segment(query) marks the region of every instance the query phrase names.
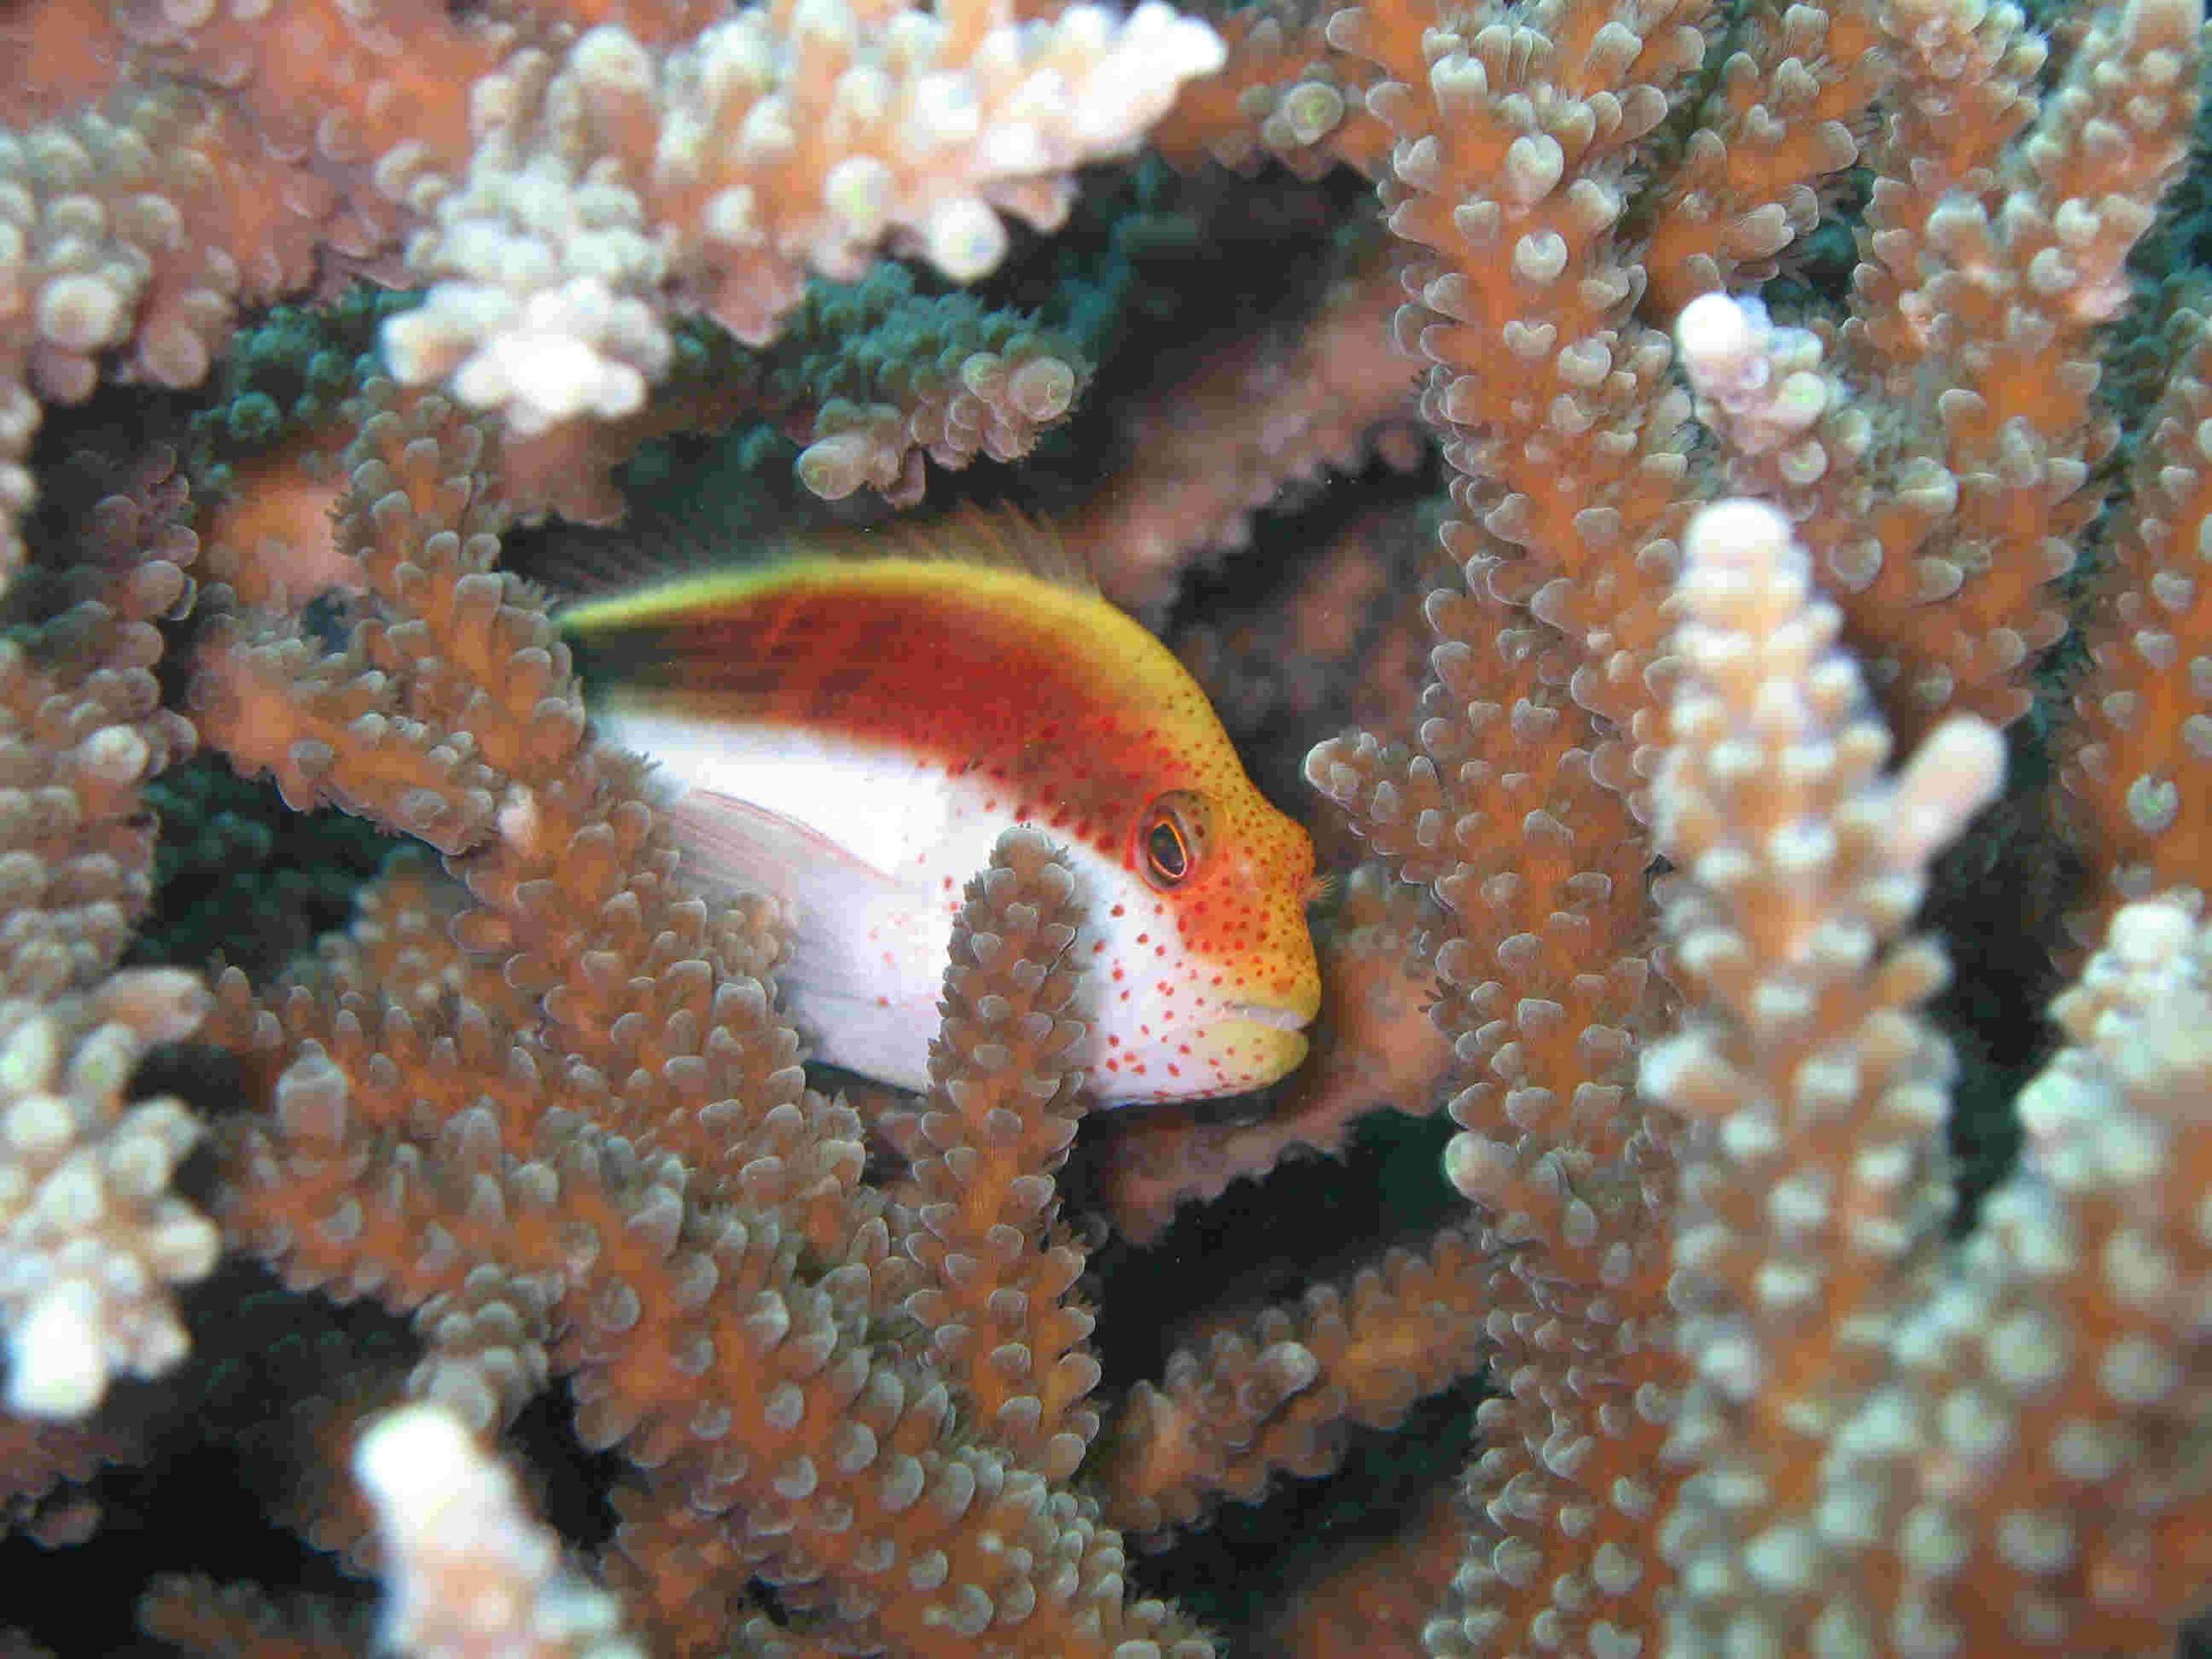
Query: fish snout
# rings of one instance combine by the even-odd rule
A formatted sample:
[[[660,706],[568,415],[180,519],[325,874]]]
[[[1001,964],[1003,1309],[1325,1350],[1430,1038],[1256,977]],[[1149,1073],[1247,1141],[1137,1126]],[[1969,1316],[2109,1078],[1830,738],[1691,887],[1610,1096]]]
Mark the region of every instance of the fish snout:
[[[1315,1004],[1301,999],[1295,1003],[1275,1003],[1249,1001],[1232,1002],[1225,1005],[1225,1012],[1229,1018],[1248,1022],[1286,1032],[1300,1032],[1313,1020],[1317,1010]]]
[[[1250,976],[1231,986],[1224,1005],[1226,1017],[1290,1032],[1300,1031],[1316,1019],[1322,1002],[1320,978],[1310,949],[1302,961],[1291,964],[1287,971],[1268,978]]]
[[[1272,1005],[1245,1003],[1228,1005],[1224,1017],[1208,1031],[1209,1044],[1218,1051],[1220,1093],[1234,1093],[1271,1084],[1296,1069],[1305,1059],[1310,1045],[1296,1010]]]
[[[1263,986],[1247,985],[1240,989],[1264,994],[1234,998],[1225,1002],[1221,1033],[1240,1033],[1240,1046],[1250,1066],[1244,1087],[1266,1086],[1291,1071],[1303,1062],[1310,1046],[1305,1031],[1317,1016],[1321,1001],[1318,974],[1309,971]]]

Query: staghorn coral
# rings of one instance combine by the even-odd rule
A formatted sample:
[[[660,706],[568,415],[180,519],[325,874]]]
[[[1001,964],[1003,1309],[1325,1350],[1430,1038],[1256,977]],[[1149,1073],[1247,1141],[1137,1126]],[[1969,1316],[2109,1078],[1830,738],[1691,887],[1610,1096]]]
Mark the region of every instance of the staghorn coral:
[[[6,1157],[0,1164],[0,1318],[9,1333],[8,1409],[28,1417],[82,1417],[99,1403],[112,1374],[157,1374],[177,1363],[188,1342],[169,1289],[206,1277],[222,1247],[214,1224],[170,1191],[176,1167],[204,1131],[179,1099],[125,1100],[128,1081],[146,1048],[190,1035],[207,1010],[207,992],[194,976],[170,970],[111,974],[88,994],[42,999],[21,995],[0,1003],[0,1076],[4,1076]]]
[[[762,359],[674,318],[688,307],[762,334],[795,318],[812,267],[855,273],[881,243],[1033,298],[1039,266],[977,204],[1050,223],[1071,111],[1118,150],[1202,61],[1198,36],[1156,14],[794,7],[39,4],[24,39],[77,29],[50,84],[11,94],[1,445],[30,457],[33,389],[119,456],[101,374],[195,381],[221,351],[240,304],[303,286],[310,254],[428,288],[430,298],[282,387],[292,440],[245,459],[210,447],[196,495],[157,461],[81,489],[45,452],[1,480],[29,560],[11,599],[16,776],[4,988],[50,1025],[136,982],[107,975],[150,896],[138,785],[197,736],[297,809],[338,807],[429,845],[364,893],[351,933],[261,985],[221,972],[204,1034],[236,1067],[207,1187],[234,1263],[269,1263],[291,1318],[342,1320],[308,1370],[344,1401],[263,1402],[242,1429],[218,1368],[291,1379],[227,1281],[186,1310],[199,1353],[85,1424],[20,1434],[10,1457],[18,1510],[98,1455],[276,1445],[290,1522],[357,1571],[409,1572],[330,1476],[370,1406],[405,1396],[540,1455],[600,1454],[563,1526],[652,1652],[1197,1653],[1210,1639],[1151,1593],[1187,1582],[1203,1538],[1148,1569],[1112,1524],[1234,1533],[1233,1509],[1379,1445],[1418,1399],[1486,1366],[1466,1486],[1388,1548],[1231,1633],[1257,1652],[2161,1651],[2196,1601],[2204,1502],[2197,1211],[2204,322],[2170,306],[2162,386],[2101,529],[2131,411],[2098,400],[2098,331],[2177,163],[2200,78],[2200,18],[2178,0],[2131,0],[2041,42],[2008,5],[1444,5],[1242,14],[1233,50],[1161,126],[1187,165],[1263,157],[1379,184],[1399,270],[1308,305],[1304,342],[1179,339],[1160,296],[1123,289],[1119,362],[1008,366],[1004,326],[949,302],[911,362],[860,342],[877,303],[818,293],[819,340]],[[1365,846],[1325,933],[1330,1024],[1280,1100],[1178,1121],[1077,1125],[1081,1086],[1056,1060],[1079,900],[1048,847],[1017,842],[970,891],[929,1094],[918,1105],[811,1075],[775,1001],[776,918],[698,902],[638,768],[593,740],[540,595],[506,566],[548,506],[604,516],[642,472],[617,464],[647,442],[762,410],[830,446],[809,485],[953,488],[918,472],[1020,448],[1060,404],[1173,365],[1131,431],[1175,434],[1123,478],[1089,478],[1102,562],[1148,601],[1273,749],[1258,770],[1293,771],[1316,719],[1376,728],[1321,745],[1307,772]],[[2031,1151],[1947,1248],[1940,1120],[1953,1073],[1932,946],[1878,944],[1904,926],[1993,740],[1884,777],[1882,722],[1909,748],[1960,709],[2016,722],[2014,791],[2039,845],[2081,864],[2064,937],[1984,915],[2018,954],[2103,944],[2055,1011],[2065,1046],[2022,1097]],[[1371,1106],[1450,1103],[1444,1229],[1397,1197],[1317,1262],[1303,1234],[1359,1178],[1254,1177]],[[1093,1196],[1165,1258],[1250,1222],[1269,1260],[1190,1329],[1131,1339],[1131,1256],[1083,1232]],[[319,1602],[166,1580],[148,1628],[202,1648],[346,1650],[358,1632]],[[1422,515],[1420,478],[1356,472],[1333,501],[1310,468],[1362,465],[1356,439],[1419,377],[1451,498]],[[1871,183],[1848,294],[1791,280],[1802,242],[1863,161]],[[2062,801],[2032,766],[2063,700],[2036,677],[2089,553]],[[188,525],[216,587],[165,682],[154,623],[186,602]],[[1235,186],[1310,242],[1348,195]],[[81,1532],[56,1497],[31,1518],[56,1541]],[[132,1169],[165,1191],[179,1135]],[[1701,296],[1767,284],[1772,314]]]
[[[604,1592],[567,1581],[559,1568],[557,1541],[521,1509],[511,1473],[488,1458],[457,1419],[433,1408],[415,1406],[385,1415],[360,1437],[354,1455],[357,1475],[374,1506],[395,1589],[380,1640],[401,1651],[558,1653],[587,1659],[639,1659],[640,1649],[619,1632],[612,1601]]]
[[[204,377],[239,308],[309,286],[318,250],[428,287],[426,304],[392,319],[384,340],[405,378],[442,380],[532,434],[636,411],[676,356],[663,314],[678,292],[694,296],[742,339],[764,342],[798,302],[808,271],[854,278],[885,241],[902,237],[956,280],[982,275],[1004,252],[1001,211],[1049,227],[1065,211],[1070,167],[1133,147],[1185,79],[1216,66],[1220,49],[1211,32],[1156,2],[1125,21],[1081,5],[1052,20],[1018,20],[1003,3],[948,9],[761,7],[639,39],[622,22],[483,13],[458,19],[414,0],[367,10],[290,0],[283,6],[120,5],[96,34],[138,73],[100,103],[31,124],[28,106],[0,164],[8,188],[0,279],[12,326],[0,380],[0,553],[12,555],[31,483],[22,464],[38,421],[37,396],[79,402],[96,385],[101,353],[121,349],[134,373],[161,385],[189,386]]]

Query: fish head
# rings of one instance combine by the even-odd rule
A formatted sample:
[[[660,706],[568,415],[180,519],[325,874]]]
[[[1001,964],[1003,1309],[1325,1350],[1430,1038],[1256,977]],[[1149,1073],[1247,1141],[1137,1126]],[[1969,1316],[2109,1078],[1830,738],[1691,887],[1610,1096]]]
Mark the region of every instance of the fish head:
[[[1094,902],[1091,944],[1092,1087],[1102,1099],[1125,1103],[1215,1096],[1260,1088],[1301,1064],[1320,1000],[1319,974],[1304,909],[1314,886],[1314,852],[1307,833],[1240,776],[1164,789],[1145,798],[1125,825],[1118,861],[1105,874],[1106,902]]]

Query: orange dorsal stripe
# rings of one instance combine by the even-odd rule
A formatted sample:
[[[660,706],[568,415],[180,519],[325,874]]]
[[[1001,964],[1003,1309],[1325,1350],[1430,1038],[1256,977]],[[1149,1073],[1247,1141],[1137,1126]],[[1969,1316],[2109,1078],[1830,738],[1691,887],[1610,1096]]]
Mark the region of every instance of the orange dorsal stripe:
[[[616,703],[680,710],[694,718],[776,725],[887,745],[962,775],[977,772],[1009,790],[1008,808],[1104,845],[1143,802],[1167,787],[1229,787],[1242,773],[1201,689],[1163,645],[1102,597],[1014,568],[900,557],[864,560],[803,558],[755,570],[704,573],[572,608],[561,621],[588,673]]]

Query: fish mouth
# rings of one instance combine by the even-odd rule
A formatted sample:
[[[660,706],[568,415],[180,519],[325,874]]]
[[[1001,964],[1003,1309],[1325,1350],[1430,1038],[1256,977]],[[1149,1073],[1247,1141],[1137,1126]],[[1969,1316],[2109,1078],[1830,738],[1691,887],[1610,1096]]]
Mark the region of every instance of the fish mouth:
[[[1285,1032],[1300,1033],[1312,1019],[1313,1014],[1310,1011],[1293,1007],[1247,1002],[1226,1003],[1224,1013],[1229,1018],[1259,1025]]]

